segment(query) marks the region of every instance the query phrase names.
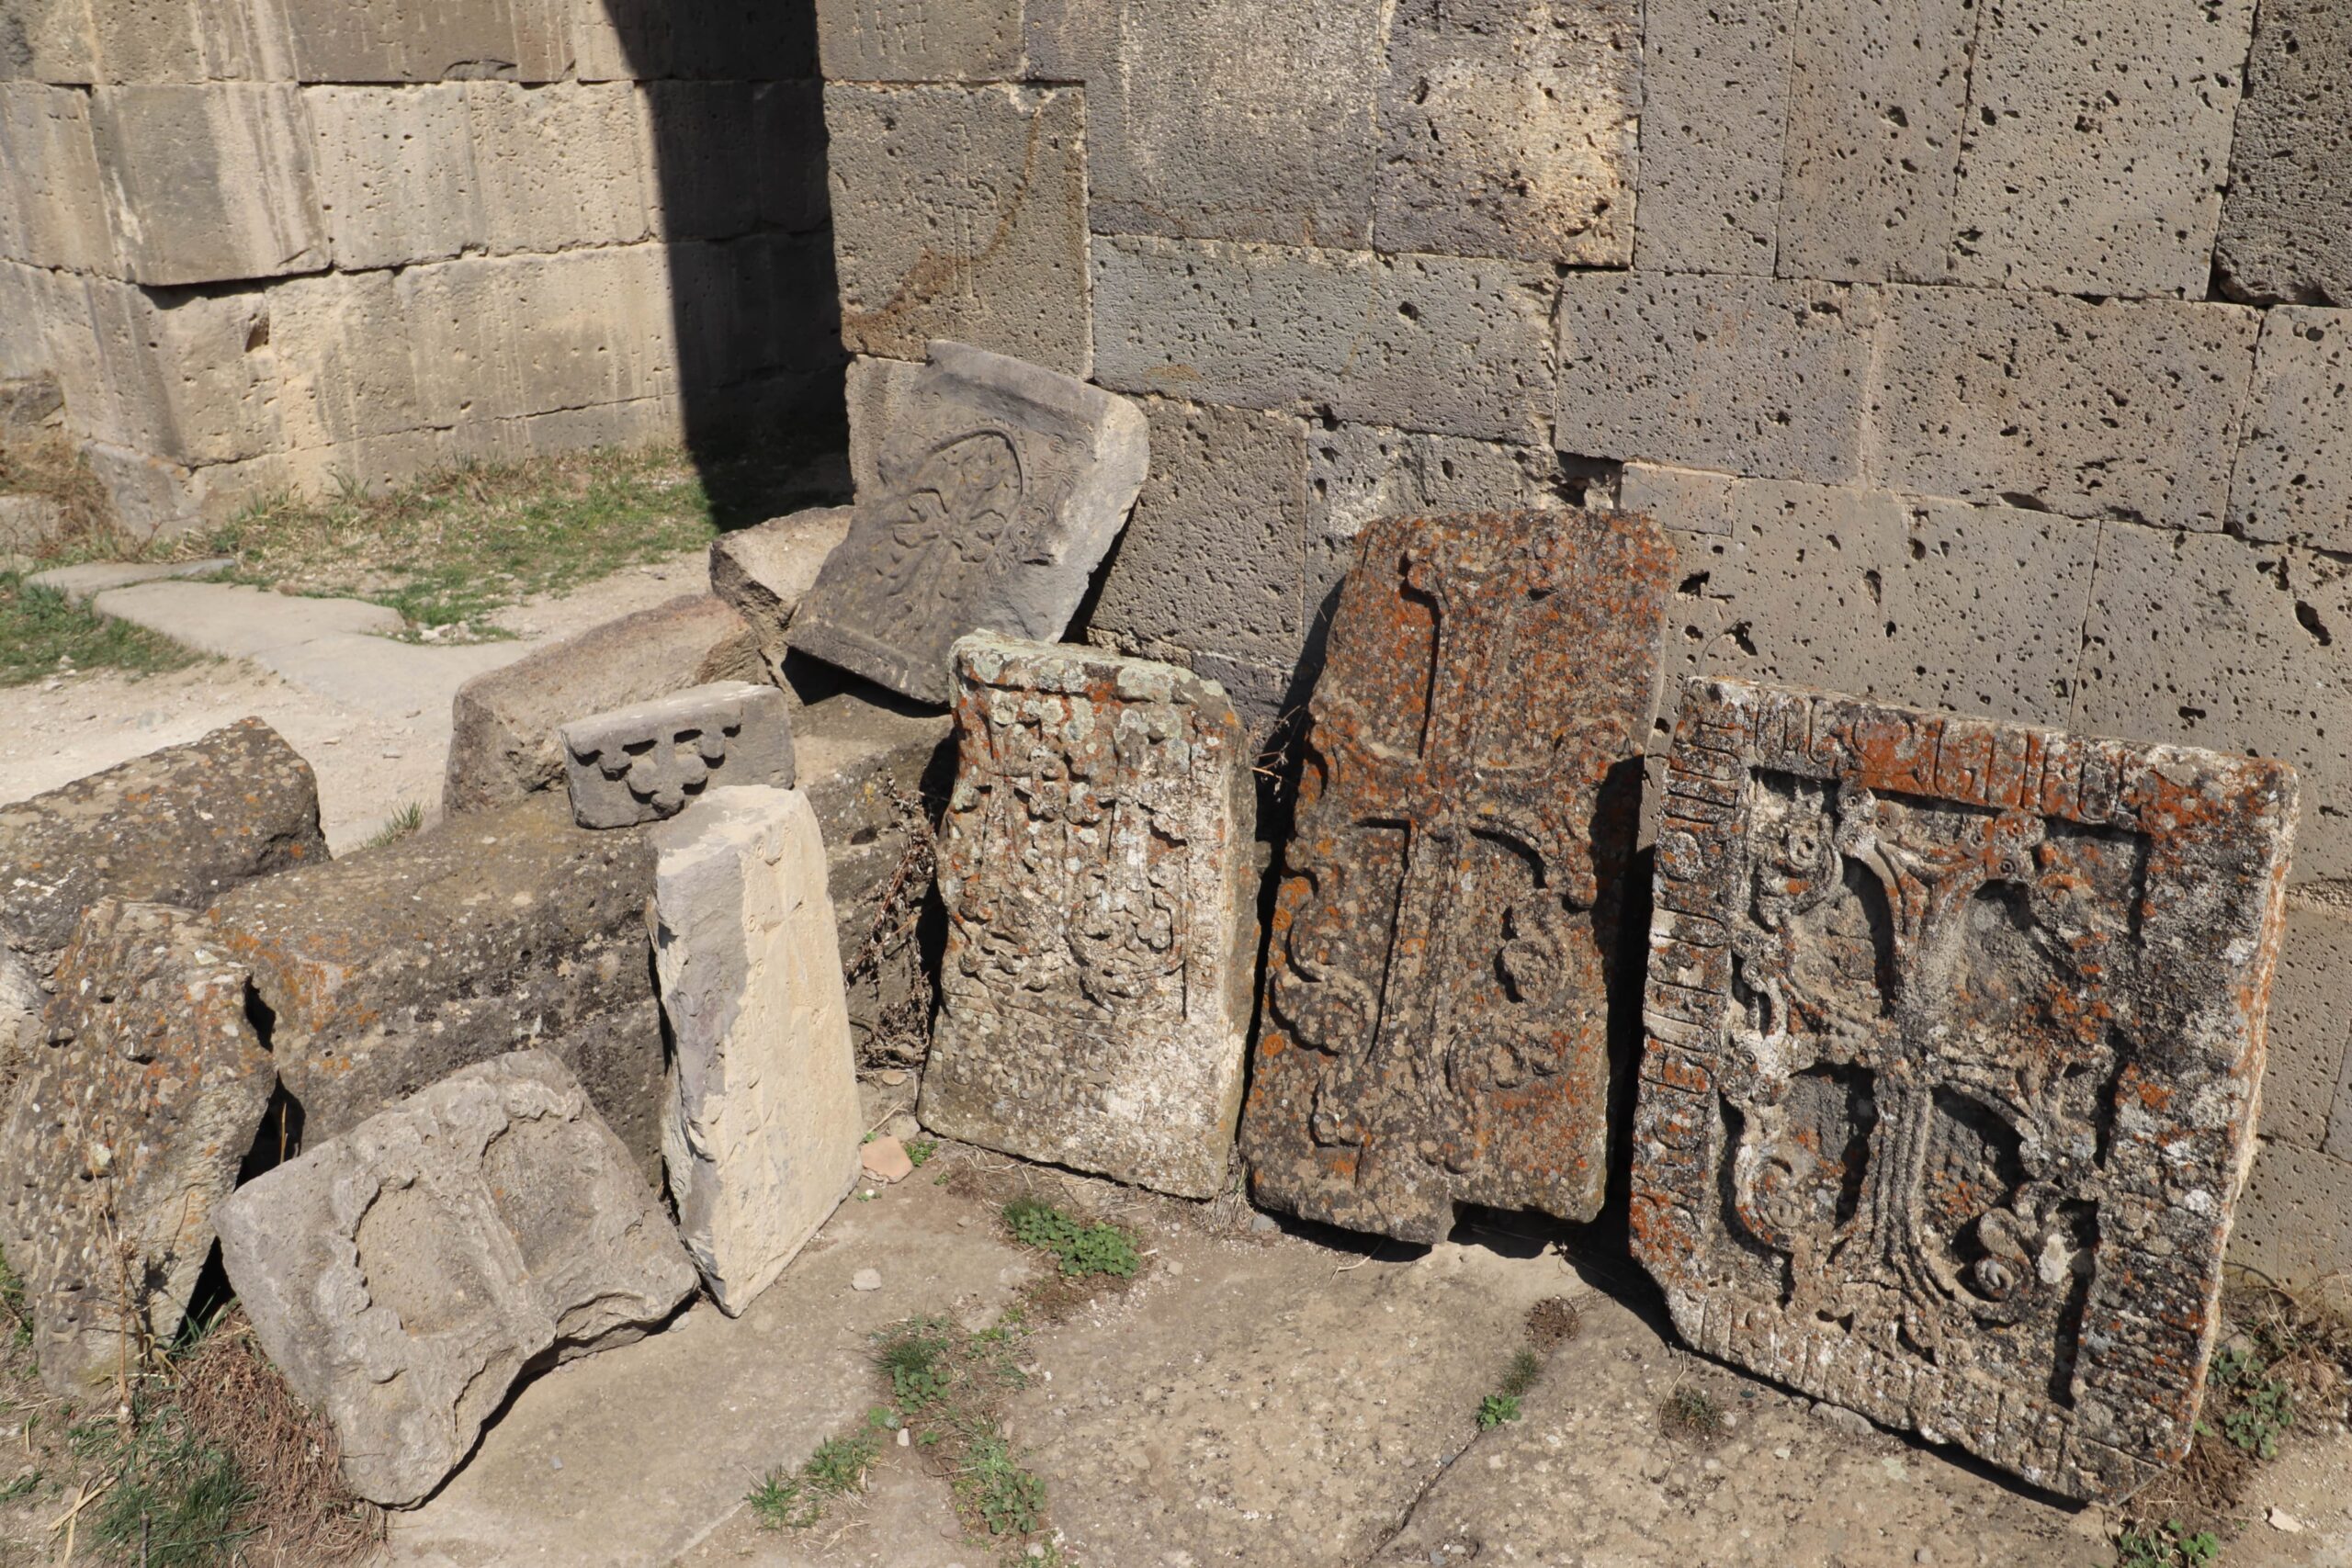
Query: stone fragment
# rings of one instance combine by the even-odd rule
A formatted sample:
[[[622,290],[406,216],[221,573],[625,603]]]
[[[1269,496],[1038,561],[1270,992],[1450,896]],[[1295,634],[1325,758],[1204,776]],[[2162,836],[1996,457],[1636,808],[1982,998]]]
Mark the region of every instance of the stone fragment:
[[[2267,542],[2291,539],[2317,549],[2352,553],[2352,311],[2282,305],[2264,313],[2243,444],[2238,452],[2228,503],[2231,532]]]
[[[1224,1185],[1239,1104],[1256,951],[1254,784],[1240,726],[1217,685],[1165,664],[977,634],[956,647],[959,769],[940,842],[939,888],[950,919],[941,1003],[918,1113],[925,1125],[954,1138],[1193,1198],[1213,1197]]]
[[[949,650],[956,638],[977,629],[1052,640],[1065,631],[1094,570],[1125,523],[1148,468],[1148,440],[1144,414],[1125,400],[1033,365],[957,344],[937,343],[881,453],[881,492],[860,497],[847,538],[830,555],[786,634],[792,647],[925,702],[944,703],[950,694]]]
[[[781,684],[783,661],[787,650],[786,627],[831,550],[844,539],[852,518],[851,507],[811,508],[747,528],[721,534],[709,547],[709,571],[712,592],[733,607],[752,629],[771,679]]]
[[[245,1184],[218,1212],[224,1265],[262,1347],[299,1396],[328,1416],[341,1443],[343,1481],[359,1495],[390,1506],[418,1503],[463,1461],[515,1382],[550,1364],[631,1340],[667,1317],[695,1289],[695,1272],[658,1203],[578,1083],[547,1053],[527,1049],[459,1071]]]
[[[2334,0],[2261,0],[2234,130],[2227,188],[2214,255],[2215,271],[2233,297],[2259,302],[2287,300],[2352,307],[2352,12]]]
[[[211,84],[100,87],[92,94],[92,122],[120,262],[131,281],[147,286],[216,283],[324,270],[330,262],[329,242],[311,159],[312,138],[298,89],[285,84]]]
[[[2187,1453],[2213,1335],[2223,1251],[2249,1157],[2298,784],[2284,765],[2167,745],[2132,744],[1781,687],[1702,679],[1685,686],[1659,840],[1633,1176],[1634,1243],[1690,1346],[1893,1427],[1958,1444],[2044,1488],[2085,1498],[2127,1491]]]
[[[43,1384],[60,1397],[88,1398],[140,1365],[149,1345],[172,1338],[212,1247],[214,1209],[228,1195],[261,1127],[275,1085],[270,1055],[251,1022],[246,973],[191,914],[170,907],[103,898],[88,910],[59,963],[42,1042],[30,1051],[0,1137],[0,1244],[24,1288]]]
[[[756,642],[741,616],[713,594],[694,594],[598,626],[460,686],[453,704],[453,730],[444,784],[443,810],[452,815],[506,803],[559,785],[565,774],[559,727],[578,716],[627,706],[690,687],[723,681],[757,681],[761,673]]]
[[[1644,0],[1643,110],[1641,116],[1635,264],[1645,270],[1772,274],[1775,260],[1792,53],[1789,39],[1798,7],[1795,0],[1772,0],[1728,7],[1711,0]]]
[[[881,1274],[877,1269],[866,1268],[857,1270],[852,1278],[852,1289],[860,1292],[871,1292],[879,1290],[883,1282]]]
[[[450,1073],[530,1042],[557,1057],[585,1089],[651,1181],[660,1170],[662,1044],[643,908],[653,888],[653,854],[640,830],[591,831],[575,827],[562,800],[544,795],[494,809],[442,820],[390,845],[246,886],[216,906],[209,918],[229,953],[252,968],[255,990],[275,1017],[271,1043],[284,1089],[302,1106],[308,1137],[333,1137]]]
[[[902,1140],[897,1136],[876,1137],[860,1149],[860,1168],[865,1178],[886,1184],[896,1184],[910,1175],[915,1168]]]
[[[1256,1200],[1303,1216],[1415,1241],[1443,1240],[1461,1201],[1536,1210],[1579,1221],[1599,1212],[1607,1179],[1608,1006],[1623,874],[1634,846],[1640,750],[1658,662],[1672,551],[1656,525],[1623,513],[1532,511],[1379,522],[1365,531],[1331,626],[1325,669],[1312,702],[1296,820],[1272,919],[1265,1014],[1242,1132]]]
[[[795,771],[787,697],[775,686],[727,681],[695,687],[668,696],[567,723],[560,730],[565,750],[568,791],[576,822],[583,828],[617,828],[673,817],[706,790],[715,776],[727,784],[790,786]]]
[[[82,910],[107,897],[202,909],[239,883],[328,858],[320,827],[316,782],[310,766],[259,718],[246,718],[183,746],[163,749],[16,805],[0,806],[0,943],[18,947],[42,972],[71,935]]]
[[[845,391],[849,429],[849,457],[854,494],[863,495],[880,488],[879,459],[890,430],[896,425],[909,391],[921,378],[926,367],[915,362],[854,355],[847,371]]]
[[[651,920],[655,964],[674,1046],[663,1125],[664,1159],[684,1242],[722,1311],[736,1316],[773,1281],[838,1204],[854,1179],[862,1122],[825,861],[815,814],[802,793],[766,786],[715,789],[697,812],[650,835],[658,856]]]

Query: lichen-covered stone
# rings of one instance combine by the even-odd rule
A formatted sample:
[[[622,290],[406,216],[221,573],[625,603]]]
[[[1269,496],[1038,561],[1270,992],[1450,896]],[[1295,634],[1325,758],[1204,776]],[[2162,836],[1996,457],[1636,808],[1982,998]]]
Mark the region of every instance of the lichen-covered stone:
[[[1623,875],[1634,846],[1640,747],[1657,676],[1672,555],[1662,531],[1638,516],[1561,510],[1383,521],[1367,528],[1332,624],[1326,666],[1312,703],[1297,815],[1272,920],[1265,1011],[1242,1135],[1258,1201],[1307,1217],[1419,1242],[1444,1238],[1459,1201],[1532,1209],[1581,1221],[1598,1213],[1605,1188],[1609,1081],[1607,1016]]]
[[[786,694],[771,685],[723,681],[621,709],[573,720],[561,727],[568,791],[575,819],[583,828],[617,828],[673,817],[718,778],[726,784],[790,786],[794,774],[793,739]]]
[[[2298,784],[2284,765],[2168,745],[2138,745],[1787,688],[1700,679],[1686,685],[1659,835],[1632,1206],[1635,1252],[1664,1289],[1678,1328],[1694,1347],[1889,1425],[1961,1445],[2041,1486],[2080,1497],[2124,1493],[2187,1453],[2214,1336],[2223,1250],[2249,1158]]]
[[[1192,1198],[1211,1198],[1223,1187],[1239,1105],[1256,947],[1253,778],[1240,725],[1220,688],[1171,665],[980,634],[955,648],[960,762],[940,843],[940,888],[950,919],[940,1014],[923,1081],[921,1119],[948,1136]]]
[[[174,1335],[213,1243],[213,1210],[228,1194],[264,1121],[275,1083],[270,1055],[249,1018],[248,976],[207,927],[184,909],[105,898],[88,909],[59,963],[42,1042],[31,1051],[0,1138],[0,1245],[24,1287],[43,1382],[61,1397],[86,1397],[139,1365],[146,1345]]]
[[[788,628],[790,646],[921,700],[944,704],[950,693],[949,650],[956,638],[978,629],[1051,640],[1064,633],[1094,570],[1125,523],[1148,469],[1148,440],[1144,415],[1131,403],[1084,383],[1022,361],[951,343],[933,343],[930,365],[910,390],[880,457],[881,492],[860,496],[848,537],[831,555]]]
[[[695,1272],[658,1203],[579,1084],[547,1053],[524,1050],[469,1067],[239,1188],[217,1214],[224,1265],[261,1345],[298,1394],[327,1416],[341,1443],[344,1482],[361,1496],[393,1506],[419,1502],[464,1459],[516,1381],[551,1363],[628,1341],[668,1316],[695,1289]]]

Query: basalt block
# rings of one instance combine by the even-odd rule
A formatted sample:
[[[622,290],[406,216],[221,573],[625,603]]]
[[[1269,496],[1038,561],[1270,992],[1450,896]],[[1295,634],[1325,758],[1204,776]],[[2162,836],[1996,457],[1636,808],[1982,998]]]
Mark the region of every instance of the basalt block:
[[[1601,1206],[1607,1168],[1608,1008],[1623,874],[1634,848],[1641,740],[1657,673],[1672,553],[1663,533],[1645,518],[1610,513],[1527,511],[1377,522],[1366,528],[1332,622],[1326,666],[1312,701],[1296,820],[1272,917],[1266,1010],[1241,1136],[1258,1201],[1302,1216],[1414,1241],[1443,1240],[1460,1202],[1531,1209],[1586,1221]]]
[[[2249,1161],[2298,781],[2285,765],[2177,746],[2135,744],[1729,680],[1686,685],[1659,829],[1631,1208],[1635,1247],[1692,1346],[1888,1425],[1957,1444],[2048,1489],[2086,1498],[2128,1491],[2187,1453],[2215,1336],[2223,1251]]]
[[[575,819],[583,828],[618,828],[673,817],[719,778],[724,784],[790,785],[794,776],[793,739],[786,695],[775,686],[725,681],[694,688],[670,696],[564,724],[560,730],[565,752],[567,786]]]
[[[248,975],[196,917],[181,909],[104,898],[86,913],[60,961],[44,1032],[31,1051],[0,1139],[0,1232],[8,1263],[24,1283],[42,1382],[60,1397],[87,1396],[139,1365],[146,1346],[175,1334],[213,1242],[213,1210],[229,1193],[262,1124],[276,1084],[271,1057],[250,1021]]]
[[[363,1497],[394,1506],[421,1501],[468,1455],[485,1423],[520,1379],[548,1365],[633,1339],[668,1316],[695,1288],[695,1272],[659,1204],[578,1082],[547,1054],[525,1050],[470,1066],[241,1187],[218,1213],[224,1265],[260,1343],[299,1396],[327,1416],[341,1440],[344,1482]]]
[[[1242,728],[1221,688],[1172,665],[978,633],[955,648],[960,761],[939,845],[939,886],[950,919],[939,1017],[925,1073],[920,1114],[926,1126],[967,1142],[1193,1198],[1213,1197],[1224,1184],[1239,1106],[1256,948],[1253,775]]]
[[[949,651],[956,638],[978,629],[1052,641],[1066,630],[1093,572],[1124,525],[1148,468],[1148,437],[1144,415],[1132,403],[1080,381],[1016,359],[950,343],[933,343],[929,367],[914,381],[879,456],[880,492],[860,496],[847,538],[829,558],[787,631],[791,647],[923,701],[944,704],[950,696]]]

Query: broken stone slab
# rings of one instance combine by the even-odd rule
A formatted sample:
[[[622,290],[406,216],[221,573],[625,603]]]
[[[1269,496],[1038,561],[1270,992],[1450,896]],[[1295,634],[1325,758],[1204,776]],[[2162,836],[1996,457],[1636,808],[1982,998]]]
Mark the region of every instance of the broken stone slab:
[[[148,1348],[175,1335],[213,1242],[213,1211],[230,1191],[266,1114],[275,1084],[271,1057],[250,1019],[247,972],[190,912],[105,897],[87,910],[59,963],[43,1039],[30,1052],[0,1137],[0,1242],[25,1288],[42,1382],[60,1397],[86,1397],[141,1364]]]
[[[548,1365],[634,1339],[667,1318],[695,1289],[695,1272],[652,1192],[573,1076],[545,1051],[510,1053],[459,1071],[242,1186],[217,1213],[224,1265],[261,1345],[298,1394],[330,1419],[341,1442],[343,1481],[362,1497],[395,1507],[422,1501],[462,1461],[515,1382]]]
[[[949,918],[941,999],[918,1112],[925,1125],[956,1139],[1196,1199],[1215,1196],[1224,1187],[1239,1106],[1257,950],[1254,781],[1242,728],[1219,685],[1164,663],[978,633],[955,645],[960,763],[939,842],[939,886]]]
[[[1634,849],[1641,747],[1657,676],[1673,549],[1652,521],[1625,513],[1561,510],[1385,520],[1366,527],[1332,622],[1326,666],[1314,697],[1296,817],[1272,919],[1263,1024],[1241,1137],[1258,1201],[1301,1216],[1416,1242],[1444,1240],[1464,1201],[1590,1220],[1607,1184],[1610,999],[1623,874]]]
[[[25,580],[28,584],[51,590],[75,604],[87,604],[100,593],[149,581],[204,578],[232,568],[236,563],[232,557],[218,557],[182,562],[147,563],[96,562],[50,569],[31,575]]]
[[[808,509],[751,527],[721,535],[709,548],[709,572],[712,592],[733,606],[753,631],[771,680],[781,683],[783,663],[788,649],[786,630],[798,605],[812,586],[828,556],[846,536],[853,513],[847,506]]]
[[[766,786],[714,789],[695,812],[650,834],[658,860],[650,914],[656,970],[674,1045],[663,1126],[665,1161],[683,1238],[722,1312],[738,1316],[780,1273],[844,1197],[856,1176],[862,1120],[823,847],[814,811],[802,793]]]
[[[1634,1250],[1665,1291],[1678,1330],[1694,1348],[1897,1428],[1957,1444],[2045,1489],[2086,1498],[2125,1493],[2187,1454],[2214,1337],[2223,1253],[2249,1159],[2299,781],[2282,763],[1903,708],[1828,693],[1697,679],[1685,685],[1659,831],[1633,1173]]]
[[[453,701],[453,728],[444,784],[443,809],[451,816],[494,807],[560,785],[565,774],[559,727],[584,714],[603,713],[715,681],[763,679],[757,645],[742,617],[713,594],[691,594],[601,625],[465,683]]]
[[[629,707],[566,723],[560,730],[565,754],[568,792],[575,819],[583,828],[616,828],[672,818],[704,793],[714,777],[731,784],[791,785],[795,771],[787,695],[774,686],[728,681],[704,685]]]
[[[44,974],[85,908],[107,896],[201,910],[235,886],[289,868],[326,861],[315,778],[310,766],[260,718],[245,718],[186,745],[165,748],[0,810],[0,942],[17,947]]]
[[[1149,438],[1142,412],[1125,400],[1023,361],[952,343],[935,342],[879,455],[880,492],[860,497],[846,539],[829,558],[786,632],[791,647],[928,703],[950,698],[949,649],[956,638],[978,629],[1047,640],[1060,637],[1139,492],[1148,469]]]
[[[209,917],[229,951],[251,967],[256,991],[274,1017],[271,1043],[283,1086],[302,1108],[309,1138],[333,1137],[456,1070],[530,1043],[555,1056],[579,1079],[651,1182],[659,1181],[663,1052],[642,908],[653,886],[653,855],[640,830],[594,831],[576,828],[562,799],[543,794],[503,807],[442,820],[390,845],[248,886],[219,904]]]

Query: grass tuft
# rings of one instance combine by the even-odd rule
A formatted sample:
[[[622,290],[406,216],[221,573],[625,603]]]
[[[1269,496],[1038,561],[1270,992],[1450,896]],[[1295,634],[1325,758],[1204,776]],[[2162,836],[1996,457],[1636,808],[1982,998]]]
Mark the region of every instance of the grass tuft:
[[[1132,1234],[1113,1224],[1080,1222],[1042,1200],[1022,1196],[1004,1203],[1001,1213],[1006,1227],[1015,1240],[1054,1256],[1064,1277],[1080,1279],[1099,1275],[1131,1279],[1140,1269],[1140,1258]]]
[[[395,843],[418,831],[424,826],[424,807],[423,802],[410,801],[399,807],[362,845],[362,849],[378,849]]]
[[[1661,1404],[1659,1418],[1661,1427],[1668,1435],[1703,1444],[1718,1439],[1728,1430],[1724,1409],[1712,1394],[1701,1388],[1681,1385],[1670,1392]]]
[[[0,570],[0,687],[26,684],[53,674],[110,669],[141,675],[187,667],[203,657],[186,647],[130,623],[101,616],[52,590],[26,581],[20,574]]]

